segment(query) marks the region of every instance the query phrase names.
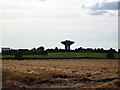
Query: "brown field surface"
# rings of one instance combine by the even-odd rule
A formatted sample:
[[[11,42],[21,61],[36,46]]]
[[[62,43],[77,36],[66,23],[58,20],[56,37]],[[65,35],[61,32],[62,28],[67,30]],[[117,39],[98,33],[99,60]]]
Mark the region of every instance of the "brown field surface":
[[[120,78],[118,75],[118,60],[110,59],[63,59],[65,60],[59,59],[55,59],[57,60],[3,60],[2,63],[2,69],[3,81],[2,79],[3,88],[119,88],[120,86]]]

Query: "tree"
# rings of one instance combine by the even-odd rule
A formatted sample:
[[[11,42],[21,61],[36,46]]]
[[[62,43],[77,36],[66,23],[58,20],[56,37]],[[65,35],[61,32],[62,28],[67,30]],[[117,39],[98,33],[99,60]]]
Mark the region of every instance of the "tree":
[[[116,53],[117,51],[114,49],[110,48],[108,51]]]
[[[55,52],[58,52],[58,47],[55,47]]]
[[[120,49],[118,49],[118,53],[120,53]]]
[[[16,51],[15,58],[15,59],[22,60],[23,59],[23,55],[22,52],[18,51],[17,53]]]
[[[39,46],[41,47],[37,48],[37,50],[42,51],[44,51],[44,47],[43,46]]]
[[[114,52],[111,51],[107,53],[107,58],[111,59],[115,58]]]
[[[30,49],[33,50],[33,51],[37,49],[35,48]]]

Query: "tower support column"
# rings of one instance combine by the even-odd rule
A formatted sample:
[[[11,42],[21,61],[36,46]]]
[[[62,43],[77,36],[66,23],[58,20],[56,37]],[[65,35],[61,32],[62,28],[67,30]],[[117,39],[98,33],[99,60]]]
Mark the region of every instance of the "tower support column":
[[[70,50],[70,45],[68,45],[68,50]]]
[[[65,50],[67,50],[67,45],[65,45]]]

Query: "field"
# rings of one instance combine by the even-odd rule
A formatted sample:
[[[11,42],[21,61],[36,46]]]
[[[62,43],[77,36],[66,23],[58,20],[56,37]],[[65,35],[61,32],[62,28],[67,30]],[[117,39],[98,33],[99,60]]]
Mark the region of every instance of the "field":
[[[23,58],[80,58],[84,57],[87,58],[85,57],[92,58],[106,58],[106,55],[108,54],[104,53],[81,53],[73,52],[71,53],[65,52],[63,53],[48,53],[48,55],[23,55]],[[14,58],[14,55],[2,55],[4,56],[0,56],[3,58]],[[115,56],[115,58],[120,58],[120,54],[116,53],[114,54]]]
[[[3,60],[2,63],[3,82],[3,88],[97,88],[120,88],[120,78],[118,75],[118,68],[119,70],[118,63],[118,59],[68,59],[70,60],[62,59],[58,60],[60,59],[53,60],[51,59],[47,60],[43,59],[44,60]]]

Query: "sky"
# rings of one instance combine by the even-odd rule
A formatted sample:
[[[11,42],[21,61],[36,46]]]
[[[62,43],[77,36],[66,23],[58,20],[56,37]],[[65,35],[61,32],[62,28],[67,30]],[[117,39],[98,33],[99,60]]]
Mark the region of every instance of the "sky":
[[[75,44],[71,45],[71,49],[80,48],[78,47],[89,48],[102,48],[106,49],[113,48],[118,49],[118,10],[120,9],[118,6],[118,0],[0,0],[0,23],[1,45],[2,47],[19,48],[26,48],[30,49],[35,47],[36,49],[40,46],[44,46],[46,48],[44,49],[50,48],[54,48],[56,47],[64,49],[64,45],[61,44],[61,41],[66,40],[70,40],[75,41]]]

